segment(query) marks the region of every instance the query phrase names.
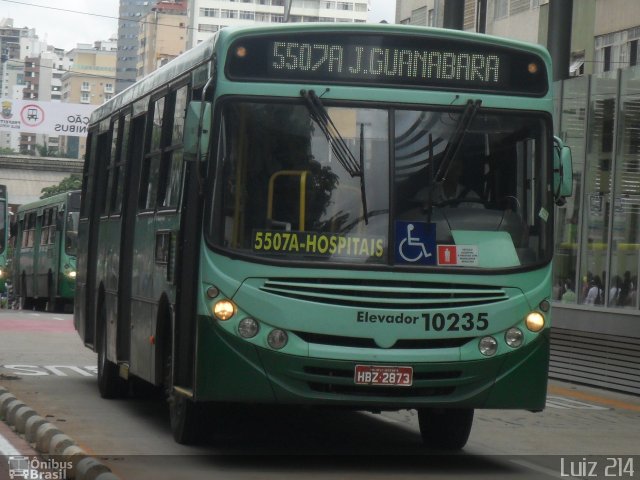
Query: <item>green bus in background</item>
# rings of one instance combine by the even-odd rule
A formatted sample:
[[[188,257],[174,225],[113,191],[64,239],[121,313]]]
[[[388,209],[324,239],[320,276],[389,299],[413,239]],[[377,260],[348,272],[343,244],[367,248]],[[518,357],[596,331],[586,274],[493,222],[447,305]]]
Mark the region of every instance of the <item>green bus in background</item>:
[[[10,224],[7,189],[6,185],[0,185],[0,293],[7,294],[6,283],[8,275],[8,243],[10,235]]]
[[[80,205],[80,190],[58,194],[35,202],[19,206],[17,213],[17,231],[14,250],[13,271],[13,282],[16,296],[20,299],[20,308],[25,309],[40,309],[52,312],[70,308],[73,304],[75,289],[77,245],[77,234]]]
[[[545,407],[549,348],[554,206],[571,193],[571,154],[553,134],[550,57],[542,47],[483,35],[396,25],[293,24],[225,29],[100,106],[91,117],[82,191],[74,325],[87,346],[98,353],[98,385],[103,398],[123,395],[132,376],[165,388],[174,438],[183,444],[196,441],[205,408],[214,413],[220,403],[306,405],[371,411],[417,409],[422,438],[427,446],[458,450],[466,444],[476,408],[541,410]]]

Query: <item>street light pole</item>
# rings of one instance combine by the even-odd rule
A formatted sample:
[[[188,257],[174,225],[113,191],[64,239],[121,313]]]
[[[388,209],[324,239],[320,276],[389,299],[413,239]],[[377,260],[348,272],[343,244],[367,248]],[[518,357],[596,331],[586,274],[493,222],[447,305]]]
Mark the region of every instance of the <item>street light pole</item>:
[[[569,78],[569,71],[571,47],[573,0],[550,0],[549,8],[548,33],[547,47],[550,53],[552,58],[554,81],[561,80]]]

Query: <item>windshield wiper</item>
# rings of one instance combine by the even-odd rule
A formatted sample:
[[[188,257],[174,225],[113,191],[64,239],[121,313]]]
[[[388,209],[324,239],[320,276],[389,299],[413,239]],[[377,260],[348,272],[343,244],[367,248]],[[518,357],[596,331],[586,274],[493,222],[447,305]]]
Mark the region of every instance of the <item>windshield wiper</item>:
[[[360,182],[361,198],[363,209],[363,217],[366,225],[368,222],[368,218],[364,172],[364,125],[361,125],[360,138],[360,155],[359,162],[354,156],[334,123],[314,90],[307,91],[302,89],[300,93],[305,100],[305,104],[313,121],[318,125],[325,136],[333,153],[337,160],[348,174],[352,177],[360,177]]]
[[[455,158],[461,146],[465,135],[469,127],[481,105],[482,100],[478,99],[474,101],[469,99],[466,104],[465,108],[461,115],[454,132],[445,149],[444,155],[434,179],[436,183],[444,181]]]
[[[434,175],[433,154],[433,143],[431,134],[429,134],[429,165],[428,169],[430,190],[422,211],[427,213],[427,218],[430,224],[434,203],[433,195],[436,190],[436,185],[443,183],[446,179],[453,161],[458,153],[462,144],[463,139],[469,128],[482,103],[480,99],[473,100],[469,99],[459,119],[454,132],[446,146],[443,158],[436,173]]]

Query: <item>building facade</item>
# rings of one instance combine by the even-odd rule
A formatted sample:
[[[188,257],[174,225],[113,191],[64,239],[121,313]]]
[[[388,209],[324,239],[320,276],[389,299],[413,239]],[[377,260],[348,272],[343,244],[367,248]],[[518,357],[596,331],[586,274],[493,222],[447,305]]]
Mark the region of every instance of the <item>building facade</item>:
[[[118,18],[117,58],[116,65],[116,80],[115,91],[119,92],[136,82],[138,68],[138,55],[140,30],[143,20],[151,10],[155,2],[151,1],[129,0],[120,0]]]
[[[243,25],[259,23],[284,23],[284,0],[194,0],[190,5],[189,17],[191,32],[189,47],[196,45],[220,29],[228,26]],[[368,0],[294,0],[291,8],[289,22],[366,22],[368,10]]]
[[[59,102],[62,98],[62,85],[61,78],[63,74],[69,67],[70,63],[62,50],[50,47],[45,51],[41,51],[37,57],[26,57],[22,65],[24,73],[24,82],[21,99],[46,102]],[[47,156],[59,154],[59,137],[39,134],[21,133],[18,151],[22,154]]]
[[[145,18],[141,25],[139,43],[137,69],[137,79],[140,79],[168,62],[186,50],[188,36],[187,21],[187,4],[178,2],[162,1],[156,4]]]
[[[638,63],[638,41],[640,37],[640,2],[629,0],[575,0],[573,9],[570,78],[554,84],[556,102],[555,133],[572,148],[574,177],[574,194],[565,205],[556,209],[552,346],[552,359],[550,373],[553,377],[640,394],[640,171],[640,67]],[[549,0],[467,0],[465,4],[465,29],[474,30],[466,16],[477,17],[481,4],[486,4],[486,33],[514,38],[546,45],[548,33]],[[397,0],[398,22],[419,24],[441,5],[429,0]]]
[[[88,45],[80,45],[66,54],[73,63],[69,70],[62,75],[62,98],[64,102],[84,104],[100,105],[114,96],[116,91],[116,76],[117,52],[115,48],[115,42],[110,41],[106,42],[95,42],[94,46]],[[68,136],[61,139],[60,149],[69,156],[80,159],[85,155],[86,137],[74,137]]]

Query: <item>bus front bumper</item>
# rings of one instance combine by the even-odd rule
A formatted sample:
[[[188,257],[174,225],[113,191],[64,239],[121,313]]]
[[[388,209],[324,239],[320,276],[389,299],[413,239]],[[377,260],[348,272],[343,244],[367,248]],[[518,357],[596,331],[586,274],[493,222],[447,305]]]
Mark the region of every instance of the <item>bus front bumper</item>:
[[[549,332],[545,331],[533,342],[509,353],[477,361],[459,362],[416,362],[399,364],[413,367],[413,384],[409,387],[355,385],[354,380],[355,365],[365,363],[376,365],[385,364],[378,361],[367,362],[337,360],[287,355],[265,348],[261,348],[232,335],[206,321],[201,321],[198,339],[198,357],[195,394],[198,401],[334,406],[356,409],[387,410],[426,407],[480,408],[542,410],[545,406],[549,353]]]

